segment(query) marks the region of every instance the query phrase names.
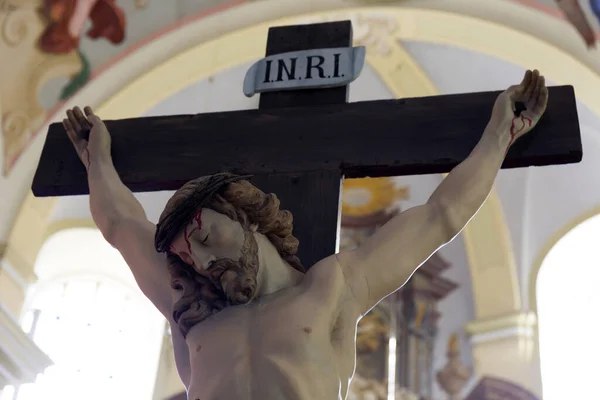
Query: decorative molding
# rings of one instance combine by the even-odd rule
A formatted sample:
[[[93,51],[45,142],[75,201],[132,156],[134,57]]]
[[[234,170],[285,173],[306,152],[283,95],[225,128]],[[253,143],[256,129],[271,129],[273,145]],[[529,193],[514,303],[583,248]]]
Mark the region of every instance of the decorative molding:
[[[518,312],[521,308],[521,298],[516,265],[510,234],[505,219],[502,205],[494,187],[488,198],[476,215],[469,223],[462,233],[469,262],[473,291],[473,299],[475,303],[475,314],[478,319],[494,318],[498,315],[503,315]],[[502,292],[502,296],[494,295]]]
[[[80,70],[81,62],[76,52],[62,55],[47,54],[38,49],[37,42],[47,23],[39,11],[42,0],[30,0],[0,8],[0,59],[12,61],[3,63],[3,72],[0,76],[0,129],[2,133],[4,145],[2,175],[7,176],[16,159],[30,143],[35,132],[41,128],[47,116],[47,112],[39,104],[38,95],[43,86],[53,78],[72,75]]]
[[[53,364],[49,357],[41,351],[33,341],[23,332],[18,323],[0,303],[0,353],[5,354],[9,361],[2,360],[2,365],[4,369],[8,370],[9,376],[0,376],[0,380],[7,380],[11,384],[15,385],[34,382],[38,374],[43,372],[46,368]]]
[[[367,47],[369,52],[375,52],[381,56],[386,56],[390,54],[394,51],[394,47],[389,38],[394,37],[398,28],[398,24],[395,18],[384,12],[356,10],[350,12],[346,12],[312,15],[299,18],[295,23],[299,24],[320,23],[344,20],[351,20],[353,28],[353,40],[355,45],[362,45]]]
[[[28,263],[10,244],[7,244],[4,258],[0,260],[0,268],[10,274],[20,286],[26,289],[30,283],[31,285],[37,281],[37,277],[33,271],[33,266]]]
[[[471,322],[465,328],[470,340],[474,365],[477,371],[477,376],[494,376],[514,382],[539,395],[541,391],[541,374],[539,362],[539,349],[537,337],[537,319],[535,313],[529,312],[522,312],[504,316]]]
[[[35,24],[35,15],[30,12],[30,9],[10,5],[5,8],[5,11],[4,19],[0,23],[0,32],[2,41],[9,47],[14,47],[18,46],[27,39],[31,26]]]
[[[536,332],[537,322],[536,314],[532,312],[520,312],[513,314],[500,316],[500,317],[478,320],[468,323],[465,328],[466,333],[470,336],[473,343],[485,342],[510,337],[516,337],[533,338]]]
[[[150,47],[150,39],[144,41],[147,45],[137,51],[129,50],[121,62],[115,63],[74,96],[55,110],[54,119],[73,104],[90,104],[94,106],[103,103],[98,109],[108,119],[141,114],[162,100],[192,83],[206,78],[216,71],[261,58],[264,52],[264,38],[269,26],[296,23],[303,13],[307,16],[360,12],[385,14],[394,18],[400,28],[395,31],[395,39],[423,41],[446,44],[485,53],[527,68],[534,64],[544,69],[547,78],[559,84],[572,83],[577,87],[579,98],[600,115],[600,100],[596,94],[600,85],[600,61],[576,45],[580,40],[567,23],[556,25],[556,17],[505,1],[484,2],[473,0],[456,0],[452,2],[425,2],[408,0],[391,7],[360,7],[342,0],[322,0],[318,2],[298,2],[294,0],[277,0],[277,7],[273,7],[273,1],[248,2],[220,13],[202,14],[165,30],[166,34],[156,36]],[[569,41],[571,52],[565,52],[565,46],[553,46],[544,40]],[[507,49],[498,38],[508,37],[516,44]],[[232,22],[225,28],[219,21],[226,18]],[[544,24],[529,24],[532,17]],[[103,87],[102,94],[98,95],[94,87]],[[175,63],[179,66],[177,72],[170,70]],[[231,41],[231,52],[223,45]],[[116,107],[115,102],[124,103],[127,107]],[[573,56],[586,57],[583,62]],[[258,35],[261,39],[260,43],[253,40]],[[183,59],[190,61],[186,69]],[[230,54],[235,48],[239,54]],[[147,65],[156,65],[148,71]],[[214,41],[221,43],[216,49]],[[157,83],[155,76],[162,77]]]
[[[82,218],[68,218],[64,219],[49,221],[45,229],[44,238],[43,242],[45,242],[53,235],[60,231],[69,229],[82,228],[88,228],[97,230],[98,228],[94,221],[90,219]]]
[[[24,292],[28,289],[29,285],[33,284],[37,281],[37,277],[35,274],[26,276],[19,270],[15,269],[11,263],[8,260],[0,259],[0,273],[4,272],[8,274],[14,282],[16,282],[23,291]]]

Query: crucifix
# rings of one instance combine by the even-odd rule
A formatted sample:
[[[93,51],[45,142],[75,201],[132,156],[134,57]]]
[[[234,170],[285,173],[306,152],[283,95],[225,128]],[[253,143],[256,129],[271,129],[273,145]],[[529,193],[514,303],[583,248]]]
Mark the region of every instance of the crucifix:
[[[528,72],[520,85],[503,92],[489,92],[384,101],[348,103],[348,85],[361,69],[365,50],[352,47],[352,27],[350,21],[270,28],[266,56],[249,70],[243,89],[246,95],[261,93],[259,110],[102,121],[90,112],[87,116],[96,121],[88,138],[102,134],[112,137],[111,166],[116,172],[111,179],[121,181],[129,191],[119,190],[119,201],[128,201],[130,207],[112,211],[114,221],[129,221],[140,217],[117,215],[140,206],[130,192],[185,189],[188,181],[222,172],[244,175],[263,192],[276,194],[283,208],[294,214],[294,234],[301,243],[297,254],[308,271],[300,277],[276,253],[258,268],[259,245],[263,259],[281,236],[266,240],[247,209],[240,216],[226,207],[227,199],[200,206],[194,190],[178,204],[193,205],[192,210],[173,231],[178,234],[148,252],[148,243],[160,236],[161,223],[148,234],[148,221],[138,224],[115,245],[123,255],[140,245],[135,254],[125,257],[139,283],[144,280],[157,252],[167,252],[175,301],[168,294],[168,306],[147,284],[145,293],[174,326],[173,342],[183,338],[190,353],[175,358],[188,363],[192,353],[193,364],[178,368],[190,396],[234,398],[334,398],[341,389],[345,397],[354,367],[355,323],[379,301],[403,285],[419,265],[456,236],[485,200],[500,166],[510,168],[579,162],[583,155],[573,88],[568,86],[546,88],[538,72]],[[352,253],[337,253],[341,187],[344,178],[446,173],[453,170],[426,204],[395,216],[370,242]],[[84,129],[78,129],[87,117],[71,114],[65,125],[51,124],[32,187],[35,196],[64,196],[90,193],[88,185],[97,184],[96,196],[115,187],[98,181],[105,179],[94,156],[86,160],[74,152],[64,127],[76,145],[88,140]],[[231,354],[259,366],[255,375],[233,376],[212,392],[206,393],[220,377],[204,384],[197,371],[216,371],[219,377],[239,368],[222,355]],[[252,266],[255,293],[231,290],[230,272],[241,265]],[[282,346],[287,350],[278,357],[292,370],[277,370],[280,380],[261,379],[258,372],[275,367],[265,354],[280,351]],[[337,337],[335,343],[324,343],[318,333],[335,326],[352,340]],[[212,284],[237,296],[208,298],[203,291]],[[201,353],[216,351],[224,364],[203,365]],[[201,318],[184,316],[214,300],[214,307]],[[240,341],[249,347],[242,354],[236,354],[230,341]],[[333,354],[338,363],[334,368],[330,357],[316,359],[317,354]],[[240,308],[234,306],[254,302],[268,307]],[[139,276],[132,266],[143,252]],[[303,292],[294,291],[302,280],[310,288]],[[186,289],[204,278],[197,293]],[[256,393],[244,393],[249,377]],[[265,349],[261,356],[249,355],[259,345]],[[346,313],[342,324],[335,313]],[[216,178],[201,184],[211,188]],[[220,260],[234,266],[221,269]],[[299,297],[302,306],[289,306]],[[289,293],[294,299],[277,301]],[[330,311],[330,320],[321,316]],[[219,311],[218,320],[210,317]]]
[[[332,88],[276,91],[261,94],[259,110],[125,119],[105,122],[112,136],[112,150],[115,167],[125,185],[135,192],[174,190],[193,178],[222,171],[254,175],[252,181],[264,191],[276,193],[284,207],[292,212],[297,223],[293,228],[300,243],[300,256],[308,266],[337,250],[338,222],[342,178],[412,175],[448,172],[467,156],[477,142],[487,122],[494,101],[500,92],[473,93],[393,100],[348,103],[349,85]],[[574,92],[571,86],[549,87],[550,99],[546,115],[532,134],[512,146],[502,167],[509,168],[578,162],[583,157]],[[60,124],[51,124],[32,187],[35,196],[62,196],[88,193],[86,173]],[[269,29],[266,56],[297,51],[352,46],[352,28],[350,20],[323,24],[276,27]]]

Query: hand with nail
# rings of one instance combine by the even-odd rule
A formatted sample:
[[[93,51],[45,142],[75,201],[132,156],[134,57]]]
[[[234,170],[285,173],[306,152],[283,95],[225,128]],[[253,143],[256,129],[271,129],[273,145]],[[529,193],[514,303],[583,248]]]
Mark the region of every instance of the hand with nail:
[[[103,121],[97,116],[96,116],[91,108],[88,106],[84,108],[84,113],[78,106],[66,112],[67,116],[63,121],[63,125],[69,137],[72,142],[79,157],[88,171],[93,162],[100,160],[110,160],[110,156],[111,140],[110,135]]]
[[[499,96],[495,103],[490,121],[488,125],[492,131],[496,132],[500,135],[508,138],[508,147],[510,147],[516,140],[532,130],[538,123],[546,109],[548,100],[548,91],[545,84],[545,78],[536,70],[532,71],[528,70],[525,74],[523,80],[519,85],[511,86]],[[517,104],[524,106],[525,110],[518,110]]]

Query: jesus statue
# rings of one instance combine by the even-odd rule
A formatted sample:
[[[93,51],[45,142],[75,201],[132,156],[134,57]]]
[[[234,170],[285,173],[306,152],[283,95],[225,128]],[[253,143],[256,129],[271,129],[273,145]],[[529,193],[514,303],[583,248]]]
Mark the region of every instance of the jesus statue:
[[[535,127],[546,109],[548,93],[543,76],[536,71],[527,71],[522,82],[507,89],[497,99],[482,137],[469,156],[446,177],[425,204],[408,210],[394,217],[357,249],[332,254],[309,268],[296,256],[300,244],[293,234],[292,213],[281,209],[277,195],[264,193],[245,178],[225,172],[192,180],[181,187],[168,202],[156,225],[148,221],[144,209],[120,179],[111,159],[111,137],[103,121],[88,107],[69,110],[63,124],[88,174],[91,215],[106,240],[122,254],[142,291],[170,323],[176,366],[190,400],[342,400],[346,398],[355,367],[357,322],[377,303],[404,285],[418,267],[439,249],[457,236],[486,200],[507,152],[512,144]],[[320,221],[298,221],[304,224],[316,224]],[[516,103],[524,105],[525,111],[517,110]]]

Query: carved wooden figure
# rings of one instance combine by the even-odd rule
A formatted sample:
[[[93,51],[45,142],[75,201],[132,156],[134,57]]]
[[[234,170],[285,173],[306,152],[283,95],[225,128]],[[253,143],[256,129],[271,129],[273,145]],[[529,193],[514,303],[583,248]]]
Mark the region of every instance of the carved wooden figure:
[[[90,108],[69,110],[63,128],[51,127],[33,187],[36,195],[63,195],[89,192],[92,216],[108,241],[122,253],[142,290],[170,322],[178,371],[191,399],[345,399],[354,370],[356,322],[379,301],[402,286],[422,263],[457,235],[483,204],[502,165],[509,167],[580,161],[581,146],[572,88],[554,88],[547,115],[539,122],[548,105],[549,92],[539,71],[528,71],[521,83],[502,92],[345,105],[348,87],[262,93],[260,111],[137,119],[103,122]],[[354,176],[446,172],[457,165],[425,204],[398,214],[356,249],[335,254],[340,183],[342,175]],[[351,23],[340,23],[274,28],[270,31],[267,55],[325,47],[351,46]],[[178,189],[167,205],[156,226],[149,222],[131,190]],[[539,125],[536,133],[512,147],[513,143]],[[77,152],[67,152],[65,129]],[[515,112],[515,102],[522,103],[525,109]],[[292,212],[296,222],[292,232]]]

